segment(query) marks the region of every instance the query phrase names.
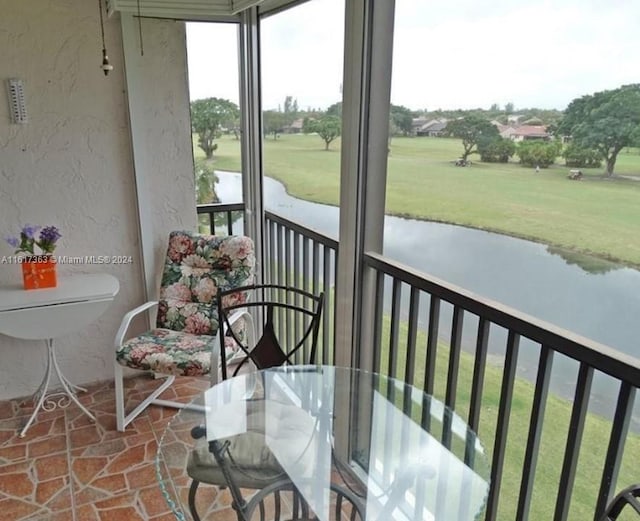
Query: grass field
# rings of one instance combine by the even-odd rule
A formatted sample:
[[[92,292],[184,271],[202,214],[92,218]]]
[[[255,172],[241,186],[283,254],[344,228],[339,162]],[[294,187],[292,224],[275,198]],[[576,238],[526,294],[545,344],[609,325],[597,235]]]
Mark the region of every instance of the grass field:
[[[459,140],[442,138],[395,138],[391,142],[388,169],[386,213],[458,224],[494,231],[559,246],[640,267],[640,182],[621,176],[640,176],[640,153],[637,149],[625,150],[620,154],[616,169],[617,178],[603,179],[601,169],[582,169],[586,177],[581,181],[571,181],[566,178],[569,168],[559,165],[536,172],[516,164],[487,164],[474,161],[472,166],[464,168],[454,166],[451,161],[460,155],[461,145]],[[277,140],[268,137],[264,142],[265,171],[267,175],[284,183],[292,196],[337,206],[339,195],[340,141],[333,142],[329,151],[323,151],[324,143],[316,135],[283,135]],[[225,136],[220,140],[214,163],[215,169],[240,171],[240,149],[238,140]],[[202,151],[195,146],[196,155],[202,157]]]

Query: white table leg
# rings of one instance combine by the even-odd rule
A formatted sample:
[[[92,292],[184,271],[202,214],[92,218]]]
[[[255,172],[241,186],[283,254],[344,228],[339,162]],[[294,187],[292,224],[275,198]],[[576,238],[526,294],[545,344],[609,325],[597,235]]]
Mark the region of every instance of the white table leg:
[[[47,358],[47,362],[45,374],[38,388],[34,394],[32,399],[36,404],[32,413],[26,424],[20,432],[19,437],[22,438],[25,436],[27,430],[31,425],[35,419],[39,410],[43,405],[49,384],[51,375],[51,352],[48,348]]]
[[[25,436],[28,429],[34,421],[40,409],[51,411],[57,407],[66,408],[73,401],[91,420],[95,421],[95,417],[77,398],[75,393],[79,391],[86,392],[85,389],[70,382],[63,374],[57,362],[55,350],[55,345],[53,339],[46,339],[47,351],[47,362],[45,374],[41,383],[33,396],[33,401],[37,403],[28,421],[19,434],[21,438]],[[63,388],[62,391],[55,392],[47,394],[51,376],[51,366],[55,371]],[[52,398],[59,395],[63,396],[56,401]]]

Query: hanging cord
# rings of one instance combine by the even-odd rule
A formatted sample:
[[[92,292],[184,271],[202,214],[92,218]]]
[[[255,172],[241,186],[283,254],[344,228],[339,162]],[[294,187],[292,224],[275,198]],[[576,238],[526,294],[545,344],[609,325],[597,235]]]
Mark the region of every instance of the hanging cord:
[[[99,4],[99,13],[101,34],[102,48],[102,54],[103,58],[102,60],[101,69],[106,77],[112,69],[113,71],[113,66],[110,64],[106,49],[104,28],[103,9],[102,4],[102,0],[98,0]]]
[[[140,0],[137,0],[137,8],[138,24],[139,34],[140,48],[141,56],[144,56],[143,38],[142,36],[141,17],[141,13]]]

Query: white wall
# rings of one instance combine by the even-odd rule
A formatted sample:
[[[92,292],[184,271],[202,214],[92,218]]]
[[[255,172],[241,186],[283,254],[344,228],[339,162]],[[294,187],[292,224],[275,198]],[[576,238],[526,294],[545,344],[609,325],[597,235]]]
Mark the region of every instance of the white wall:
[[[23,223],[58,225],[63,236],[56,251],[57,255],[132,255],[132,265],[58,265],[59,276],[106,271],[120,279],[120,293],[102,319],[77,333],[58,340],[61,368],[76,384],[111,378],[113,373],[113,339],[122,315],[145,299],[135,177],[129,122],[120,21],[118,15],[106,20],[107,49],[114,69],[106,79],[99,68],[102,57],[97,3],[84,0],[0,0],[0,193],[0,237],[17,232]],[[169,230],[196,226],[189,121],[184,24],[169,21],[143,20],[144,56],[139,60],[137,73],[148,90],[143,111],[148,130],[146,171],[137,173],[148,180],[142,199],[154,206],[148,210],[154,221],[146,233],[152,237],[154,264],[159,264]],[[29,395],[36,389],[45,367],[44,344],[16,340],[0,334],[0,399]],[[24,81],[29,121],[26,125],[11,124],[6,97],[6,78],[19,78]],[[21,277],[19,265],[0,264],[0,284],[13,283]],[[0,244],[0,257],[14,253],[3,240]]]

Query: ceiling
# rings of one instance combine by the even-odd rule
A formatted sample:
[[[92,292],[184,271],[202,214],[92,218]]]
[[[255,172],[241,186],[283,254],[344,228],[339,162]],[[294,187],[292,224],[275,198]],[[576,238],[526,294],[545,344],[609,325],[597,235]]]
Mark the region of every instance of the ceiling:
[[[118,11],[136,14],[145,17],[165,18],[187,20],[236,21],[240,12],[251,7],[259,6],[261,14],[267,14],[272,11],[279,10],[291,4],[299,3],[295,0],[107,0],[107,7],[109,14]]]

